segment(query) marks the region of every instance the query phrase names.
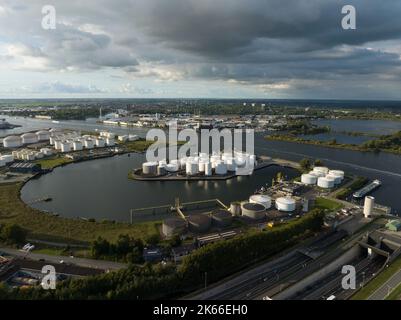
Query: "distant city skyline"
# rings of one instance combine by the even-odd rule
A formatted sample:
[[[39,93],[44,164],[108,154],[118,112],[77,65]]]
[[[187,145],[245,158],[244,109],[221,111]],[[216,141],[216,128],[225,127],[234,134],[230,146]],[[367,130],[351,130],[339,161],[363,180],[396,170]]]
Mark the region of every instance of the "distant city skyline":
[[[283,99],[386,100],[401,100],[401,1],[388,0],[384,3],[372,0],[327,1],[273,0],[252,0],[244,2],[201,0],[146,0],[141,1],[123,0],[113,2],[104,0],[68,1],[55,0],[51,4],[56,10],[56,30],[42,29],[42,8],[50,3],[40,0],[0,0],[0,99],[9,98],[170,98]],[[353,5],[357,12],[357,30],[343,30],[341,7],[347,4]]]

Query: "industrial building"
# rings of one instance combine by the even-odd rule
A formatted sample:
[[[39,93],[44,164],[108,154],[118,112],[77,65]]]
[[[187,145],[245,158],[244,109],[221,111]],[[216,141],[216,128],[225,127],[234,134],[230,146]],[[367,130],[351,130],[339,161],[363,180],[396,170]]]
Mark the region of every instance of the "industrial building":
[[[37,173],[41,171],[41,165],[27,162],[19,162],[21,163],[16,163],[12,164],[9,168],[11,172],[23,173],[28,174],[33,173]]]

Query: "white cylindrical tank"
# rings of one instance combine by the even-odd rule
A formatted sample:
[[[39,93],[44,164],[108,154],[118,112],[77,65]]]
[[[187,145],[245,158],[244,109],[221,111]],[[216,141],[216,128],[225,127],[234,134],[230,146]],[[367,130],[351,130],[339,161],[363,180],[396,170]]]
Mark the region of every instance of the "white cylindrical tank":
[[[73,149],[74,151],[78,151],[83,150],[83,145],[81,141],[74,141],[73,144]]]
[[[51,153],[53,153],[51,149],[47,148],[42,148],[41,147],[40,152],[44,154],[42,155],[48,156],[53,154]]]
[[[68,142],[61,142],[60,148],[61,152],[70,152],[72,148],[72,143]]]
[[[26,133],[22,135],[21,134],[22,143],[25,144],[30,144],[37,143],[39,140],[37,135],[33,133]]]
[[[108,137],[107,136],[106,141],[107,146],[113,146],[115,145],[115,141],[114,138]]]
[[[271,199],[269,196],[265,195],[252,195],[251,197],[250,195],[249,202],[252,203],[257,203],[262,205],[267,209],[269,209],[271,206]]]
[[[324,175],[327,175],[329,171],[329,168],[320,166],[317,166],[313,168],[313,171],[317,173],[324,173]]]
[[[333,174],[328,174],[326,177],[327,179],[334,180],[334,184],[337,185],[341,183],[342,181],[342,180],[341,176],[331,175]]]
[[[219,175],[223,175],[227,174],[227,165],[223,162],[217,162],[216,165],[215,169],[215,173]]]
[[[277,198],[275,202],[276,203],[276,207],[279,211],[290,212],[294,211],[296,208],[296,200],[290,197],[280,197],[282,198]]]
[[[46,141],[50,139],[50,133],[49,131],[41,130],[37,132],[36,133],[38,140],[39,141]]]
[[[205,170],[205,162],[201,159],[199,162],[199,172],[204,172]]]
[[[97,138],[96,137],[95,142],[96,147],[104,147],[105,145],[105,140],[101,138]]]
[[[143,174],[157,174],[157,170],[158,164],[157,162],[146,162],[142,164],[142,168]]]
[[[339,176],[343,178],[344,178],[345,174],[344,171],[338,170],[330,170],[329,173],[329,175]]]
[[[326,176],[327,175],[323,172],[319,172],[311,171],[308,173],[311,175],[315,175],[317,178]]]
[[[186,163],[186,174],[189,175],[194,175],[198,173],[198,171],[199,167],[198,162],[194,161],[195,160],[191,160]]]
[[[17,136],[9,136],[3,139],[3,146],[6,148],[14,148],[22,146],[22,138]]]
[[[178,164],[170,163],[171,164],[167,164],[165,167],[166,171],[171,172],[177,172],[179,169]]]
[[[332,188],[334,187],[335,183],[334,179],[332,179],[325,177],[320,177],[318,178],[318,182],[317,184],[319,187],[327,189]]]
[[[315,175],[307,174],[303,174],[301,177],[301,181],[303,184],[310,185],[315,185],[317,182],[317,176]]]
[[[205,165],[205,176],[211,176],[212,174],[212,166],[211,162],[206,162]]]
[[[84,142],[85,147],[86,149],[90,149],[94,148],[94,141],[90,139],[86,139]]]
[[[365,218],[372,216],[375,200],[375,198],[371,196],[367,196],[365,197],[364,206],[364,210],[363,210]]]

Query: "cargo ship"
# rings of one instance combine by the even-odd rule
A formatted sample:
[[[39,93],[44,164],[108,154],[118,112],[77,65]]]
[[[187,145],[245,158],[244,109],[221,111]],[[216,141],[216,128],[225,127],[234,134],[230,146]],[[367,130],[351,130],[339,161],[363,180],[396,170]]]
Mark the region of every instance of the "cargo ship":
[[[353,195],[354,198],[358,199],[363,197],[371,192],[381,186],[381,181],[376,179],[361,189],[355,192]]]

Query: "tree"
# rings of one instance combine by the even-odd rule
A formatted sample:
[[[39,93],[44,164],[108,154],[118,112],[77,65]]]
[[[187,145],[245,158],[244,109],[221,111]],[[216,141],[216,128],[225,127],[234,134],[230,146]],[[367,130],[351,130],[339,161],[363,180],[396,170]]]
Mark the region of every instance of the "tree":
[[[309,171],[311,168],[311,163],[310,159],[305,158],[300,161],[301,170],[302,169],[304,171]]]
[[[102,256],[107,255],[110,253],[110,243],[106,240],[100,237],[98,237],[98,239],[92,242],[91,251],[93,257],[98,258]]]
[[[14,224],[10,225],[7,225],[2,228],[1,229],[1,237],[4,241],[15,244],[21,244],[25,242],[27,233],[25,229],[24,229],[18,225]]]
[[[323,161],[319,159],[316,159],[314,162],[314,166],[323,166]]]

